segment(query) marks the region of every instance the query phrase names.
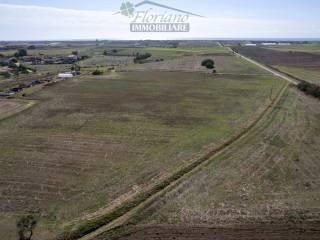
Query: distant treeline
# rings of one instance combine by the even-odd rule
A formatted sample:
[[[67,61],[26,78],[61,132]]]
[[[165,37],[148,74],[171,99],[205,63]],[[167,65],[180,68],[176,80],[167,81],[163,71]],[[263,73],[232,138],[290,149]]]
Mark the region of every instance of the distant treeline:
[[[310,83],[306,81],[301,80],[299,84],[298,85],[298,89],[307,94],[308,95],[315,97],[319,99],[320,99],[320,86],[319,86],[315,84]]]

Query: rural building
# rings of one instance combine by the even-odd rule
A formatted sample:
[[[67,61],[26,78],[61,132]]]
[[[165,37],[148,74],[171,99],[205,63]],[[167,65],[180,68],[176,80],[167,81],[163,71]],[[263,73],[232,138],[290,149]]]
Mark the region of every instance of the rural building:
[[[276,43],[272,43],[274,42],[270,43],[263,43],[260,45],[267,46],[273,46],[278,44]]]
[[[57,77],[62,78],[71,78],[75,76],[71,73],[61,73],[57,75],[59,76]]]
[[[286,46],[291,45],[291,43],[280,43],[277,45]]]
[[[245,46],[257,46],[257,44],[252,43],[249,43],[245,44]]]

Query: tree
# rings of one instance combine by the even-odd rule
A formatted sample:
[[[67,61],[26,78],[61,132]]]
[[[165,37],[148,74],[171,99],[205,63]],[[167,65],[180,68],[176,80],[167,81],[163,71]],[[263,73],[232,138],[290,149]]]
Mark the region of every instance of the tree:
[[[36,226],[37,222],[35,218],[33,216],[29,215],[21,218],[17,223],[17,227],[19,238],[19,240],[31,240],[33,233],[33,231]]]
[[[214,73],[216,72],[215,67],[215,62],[211,59],[206,59],[204,60],[203,60],[201,64],[202,66],[207,68],[208,69],[213,70],[213,74]]]
[[[15,56],[15,57],[19,58],[20,57],[27,56],[27,54],[28,54],[26,49],[20,49],[14,54]]]

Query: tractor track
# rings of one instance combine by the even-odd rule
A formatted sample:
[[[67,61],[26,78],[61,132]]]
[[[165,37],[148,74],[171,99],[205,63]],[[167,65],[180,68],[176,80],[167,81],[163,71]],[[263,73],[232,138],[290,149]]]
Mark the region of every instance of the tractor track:
[[[181,168],[171,175],[162,181],[151,187],[147,190],[133,197],[111,211],[102,216],[99,216],[93,219],[85,220],[76,226],[71,227],[55,239],[62,240],[74,240],[78,239],[85,240],[90,240],[95,239],[103,234],[104,235],[124,226],[137,216],[138,216],[140,212],[150,205],[161,196],[175,188],[180,183],[204,167],[209,163],[214,160],[214,158],[226,151],[232,145],[250,134],[252,129],[268,115],[273,112],[280,101],[286,92],[290,84],[286,84],[274,99],[270,103],[266,108],[249,126],[245,128],[237,135],[219,147],[213,149],[209,152],[190,164]]]

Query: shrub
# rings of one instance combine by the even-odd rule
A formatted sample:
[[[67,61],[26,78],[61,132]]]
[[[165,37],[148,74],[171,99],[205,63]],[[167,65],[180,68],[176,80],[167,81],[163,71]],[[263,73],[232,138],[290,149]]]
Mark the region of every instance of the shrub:
[[[97,69],[91,73],[93,74],[91,75],[102,75],[103,73],[104,72],[98,69]]]
[[[215,64],[213,60],[211,59],[205,59],[207,60],[203,60],[201,64],[203,66],[207,68],[208,69],[214,69],[215,68]]]
[[[138,53],[137,53],[135,58],[134,59],[134,63],[143,63],[144,61],[145,60],[151,57],[152,55],[149,53],[142,54]]]
[[[17,223],[17,229],[19,237],[19,240],[31,240],[33,233],[33,231],[37,223],[36,219],[33,216],[29,215],[28,216],[22,217]]]
[[[299,86],[297,86],[299,90],[307,94],[308,95],[318,98],[320,98],[320,88],[319,86],[305,81],[301,81],[298,85]]]

